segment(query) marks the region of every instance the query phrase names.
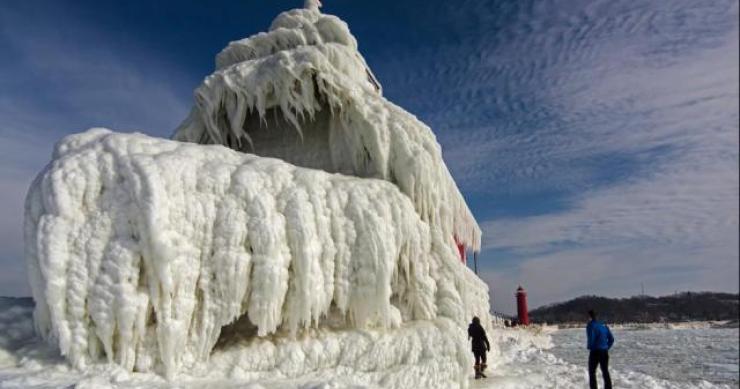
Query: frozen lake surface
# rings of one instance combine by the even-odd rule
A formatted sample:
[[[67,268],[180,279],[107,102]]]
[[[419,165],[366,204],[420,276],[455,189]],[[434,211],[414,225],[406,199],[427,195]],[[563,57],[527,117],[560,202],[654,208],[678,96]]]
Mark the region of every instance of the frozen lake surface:
[[[738,388],[738,329],[684,328],[646,328],[638,330],[613,329],[616,341],[610,356],[611,372],[615,388],[646,389],[691,389]],[[547,328],[540,331],[529,329],[499,329],[490,336],[498,347],[492,352],[488,379],[472,381],[472,388],[480,389],[551,388],[578,388],[587,387],[587,375],[586,362],[589,354],[585,348],[585,332],[584,328],[561,330]],[[603,387],[599,376],[599,387]]]
[[[29,299],[0,299],[0,388],[32,388],[43,389],[75,387],[82,388],[194,388],[214,387],[259,389],[328,388],[347,387],[352,378],[327,372],[291,379],[277,377],[271,380],[228,377],[217,372],[203,376],[182,375],[171,383],[154,374],[128,373],[115,366],[95,365],[84,371],[73,370],[53,347],[48,346],[33,335],[31,312],[34,303]],[[738,389],[738,329],[705,329],[675,329],[613,330],[617,341],[610,355],[615,388],[628,389]],[[586,386],[586,351],[583,329],[559,330],[553,328],[542,330],[497,328],[489,335],[493,348],[489,356],[488,380],[473,380],[472,365],[470,371],[470,387],[474,389],[522,389],[581,388]],[[355,388],[376,388],[372,385],[362,384],[358,376]]]
[[[738,345],[740,341],[738,329],[720,329],[704,328],[702,329],[613,329],[616,342],[610,354],[610,364],[615,370],[626,371],[633,371],[670,381],[699,384],[704,380],[716,384],[726,384],[733,388],[738,388]],[[585,329],[569,329],[558,331],[552,334],[553,346],[550,350],[555,356],[575,365],[586,366],[588,355],[585,349]]]

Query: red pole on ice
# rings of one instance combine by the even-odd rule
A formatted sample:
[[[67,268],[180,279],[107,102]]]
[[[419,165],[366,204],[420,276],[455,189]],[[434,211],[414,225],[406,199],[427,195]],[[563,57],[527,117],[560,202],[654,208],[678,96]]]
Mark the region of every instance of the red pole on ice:
[[[522,286],[519,286],[516,293],[517,306],[518,320],[520,325],[529,325],[528,311],[527,302],[527,296],[526,292]]]
[[[456,236],[453,236],[460,258],[460,259],[462,263],[466,263],[466,248],[464,243],[459,242]]]

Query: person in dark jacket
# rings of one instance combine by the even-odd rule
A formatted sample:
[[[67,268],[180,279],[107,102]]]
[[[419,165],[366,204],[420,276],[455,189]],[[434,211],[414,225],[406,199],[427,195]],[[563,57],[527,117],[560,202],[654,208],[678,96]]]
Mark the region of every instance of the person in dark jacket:
[[[487,376],[483,372],[487,366],[486,352],[490,350],[490,345],[485,331],[481,325],[479,317],[473,317],[472,322],[468,328],[468,336],[472,341],[472,351],[475,357],[475,379],[484,378]]]
[[[614,342],[614,338],[610,330],[603,322],[596,320],[596,314],[593,310],[589,310],[588,314],[590,318],[586,328],[587,334],[587,348],[590,350],[588,363],[589,385],[591,389],[597,389],[598,387],[595,374],[597,366],[600,366],[604,382],[605,389],[611,389],[612,385],[608,367],[609,356],[608,351],[612,346]]]

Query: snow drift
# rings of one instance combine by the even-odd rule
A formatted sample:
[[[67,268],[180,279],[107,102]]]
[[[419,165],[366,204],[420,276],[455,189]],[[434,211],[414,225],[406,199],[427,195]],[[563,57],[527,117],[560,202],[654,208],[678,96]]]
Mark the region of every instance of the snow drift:
[[[131,371],[156,371],[172,377],[184,368],[195,369],[210,358],[215,348],[224,350],[218,358],[231,358],[232,370],[248,374],[272,369],[290,377],[333,369],[348,374],[367,374],[372,382],[392,387],[413,387],[423,381],[431,387],[467,386],[467,375],[472,364],[465,338],[465,325],[474,314],[489,324],[487,287],[459,261],[456,241],[477,250],[481,242],[479,229],[441,157],[441,150],[429,128],[382,97],[380,85],[358,52],[356,43],[345,23],[312,7],[280,14],[269,31],[231,44],[217,57],[217,70],[195,91],[196,106],[174,135],[175,141],[97,129],[64,138],[55,149],[51,162],[32,184],[26,202],[26,257],[34,299],[36,329],[79,369],[103,359]],[[376,340],[359,352],[354,347],[369,337]]]

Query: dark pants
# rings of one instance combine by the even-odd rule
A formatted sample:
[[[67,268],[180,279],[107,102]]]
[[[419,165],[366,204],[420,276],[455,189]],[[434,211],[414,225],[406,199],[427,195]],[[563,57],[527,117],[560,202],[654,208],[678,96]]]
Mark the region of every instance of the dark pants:
[[[475,361],[476,365],[484,364],[485,366],[487,360],[486,355],[486,351],[484,350],[473,350],[474,355],[475,357]]]
[[[589,380],[589,385],[591,389],[597,389],[598,387],[596,377],[596,371],[597,365],[600,367],[603,377],[605,389],[611,389],[612,385],[608,367],[609,356],[607,350],[591,350],[589,354],[588,366]]]

